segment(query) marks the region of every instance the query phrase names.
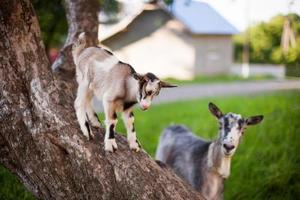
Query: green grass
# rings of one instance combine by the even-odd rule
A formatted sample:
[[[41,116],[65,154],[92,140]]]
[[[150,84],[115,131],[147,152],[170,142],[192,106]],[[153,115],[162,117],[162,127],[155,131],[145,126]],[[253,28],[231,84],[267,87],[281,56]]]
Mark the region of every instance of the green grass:
[[[25,189],[25,188],[19,181],[16,177],[17,176],[12,175],[8,170],[1,165],[0,166],[0,200],[33,200],[35,199],[32,194]]]
[[[180,80],[171,78],[163,79],[166,81],[170,82],[174,84],[179,84],[179,85],[183,84],[187,84],[206,83],[221,83],[226,82],[226,83],[230,82],[243,81],[254,81],[269,80],[274,79],[276,78],[271,75],[259,75],[251,76],[247,78],[244,78],[240,76],[234,75],[219,75],[215,76],[198,76],[191,80]]]
[[[143,113],[137,109],[135,113],[137,135],[144,149],[153,156],[155,155],[156,146],[161,132],[165,127],[173,123],[180,124],[185,124],[200,136],[211,140],[217,136],[217,122],[207,109],[208,102],[211,101],[218,105],[225,112],[236,112],[246,116],[261,114],[265,116],[264,121],[259,125],[248,128],[236,154],[233,159],[231,174],[225,185],[225,199],[295,199],[300,196],[300,100],[300,91],[283,92],[271,93],[255,96],[207,98],[195,101],[191,101],[152,106],[149,111]],[[24,199],[25,193],[23,190],[16,190],[13,188],[21,188],[13,176],[9,175],[3,168],[0,168],[0,184],[5,187],[0,187],[0,195],[6,199]],[[125,132],[123,124],[120,119],[117,128],[118,132]],[[103,114],[99,117],[103,120]],[[28,195],[26,199],[31,199]]]
[[[154,106],[148,111],[144,113],[140,111],[135,112],[136,120],[136,128],[139,139],[145,149],[153,156],[155,155],[156,146],[161,132],[165,127],[173,123],[180,124],[185,124],[200,136],[209,139],[214,139],[217,135],[217,122],[213,116],[208,111],[208,102],[211,101],[215,103],[225,112],[236,112],[245,116],[249,116],[258,114],[262,114],[266,117],[261,124],[248,128],[236,154],[233,160],[231,174],[225,185],[225,199],[294,199],[300,196],[300,107],[300,91],[271,93],[257,96],[231,97],[222,97],[176,103]],[[118,131],[125,132],[124,127],[119,124]]]

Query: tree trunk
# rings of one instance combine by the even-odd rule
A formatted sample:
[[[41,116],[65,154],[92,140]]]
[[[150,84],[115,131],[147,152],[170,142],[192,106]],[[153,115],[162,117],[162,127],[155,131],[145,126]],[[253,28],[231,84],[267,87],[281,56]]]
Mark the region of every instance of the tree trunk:
[[[22,183],[39,199],[171,199],[203,199],[201,195],[181,180],[168,168],[162,168],[158,165],[143,151],[138,153],[129,150],[126,139],[118,134],[116,138],[120,149],[115,153],[106,153],[103,149],[103,129],[93,129],[97,136],[89,142],[83,137],[76,119],[75,112],[65,89],[58,86],[47,58],[42,40],[36,15],[29,0],[1,0],[0,5],[0,118],[0,162],[11,171],[18,176]]]

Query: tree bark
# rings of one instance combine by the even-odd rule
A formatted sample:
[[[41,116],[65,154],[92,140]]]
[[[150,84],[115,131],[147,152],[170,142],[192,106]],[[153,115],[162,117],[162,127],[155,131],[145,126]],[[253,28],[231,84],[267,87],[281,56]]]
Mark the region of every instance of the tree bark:
[[[93,140],[87,141],[82,135],[77,122],[72,102],[68,98],[69,93],[58,85],[47,58],[42,40],[36,15],[29,0],[1,0],[0,5],[0,147],[0,163],[16,174],[23,184],[39,199],[171,199],[203,199],[201,195],[185,183],[166,167],[162,168],[154,162],[146,152],[134,152],[129,150],[126,139],[118,134],[116,138],[120,149],[114,154],[106,153],[103,148],[104,129],[93,129],[96,136]]]

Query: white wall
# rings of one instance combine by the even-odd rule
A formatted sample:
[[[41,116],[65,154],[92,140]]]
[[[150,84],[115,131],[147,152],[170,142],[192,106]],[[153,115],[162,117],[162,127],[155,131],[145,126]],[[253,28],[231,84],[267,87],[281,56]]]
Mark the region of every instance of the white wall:
[[[179,25],[172,21],[166,24],[166,25],[159,29],[149,36],[130,44],[123,48],[115,52],[116,54],[122,61],[130,63],[136,70],[136,71],[141,73],[152,72],[162,78],[171,77],[175,77],[179,79],[189,79],[194,76],[195,50],[193,44],[186,41],[180,36],[177,34],[183,34],[179,31],[175,32],[174,26]]]
[[[214,35],[204,36],[198,35],[200,36],[194,36],[193,39],[196,50],[196,60],[195,64],[196,74],[203,75],[225,74],[230,72],[230,68],[232,65],[233,54],[232,41],[231,36],[222,36]]]

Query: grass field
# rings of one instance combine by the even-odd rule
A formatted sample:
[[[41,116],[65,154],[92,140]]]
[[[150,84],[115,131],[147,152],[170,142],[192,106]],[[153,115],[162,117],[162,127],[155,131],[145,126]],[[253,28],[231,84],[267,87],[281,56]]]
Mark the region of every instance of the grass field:
[[[143,113],[137,109],[135,113],[136,119],[136,128],[139,139],[145,149],[153,156],[156,148],[160,133],[165,127],[173,123],[180,124],[185,124],[200,136],[211,140],[217,136],[217,122],[207,109],[208,102],[211,101],[218,105],[225,112],[236,112],[246,116],[258,114],[263,114],[265,117],[264,121],[259,125],[248,128],[238,150],[233,160],[231,174],[225,185],[225,199],[297,199],[300,195],[300,96],[300,91],[291,91],[266,94],[255,96],[233,97],[224,97],[212,98],[154,106],[148,111]],[[8,173],[4,168],[0,168],[0,199],[31,199],[30,197],[17,182],[15,178]],[[119,122],[118,127],[118,131],[125,132],[123,125]],[[102,120],[104,116],[99,116]]]
[[[239,81],[258,81],[275,79],[276,78],[271,75],[259,75],[251,76],[247,78],[244,78],[240,76],[236,75],[218,75],[214,76],[196,76],[194,79],[190,80],[181,80],[170,78],[165,79],[165,80],[174,84],[179,84],[179,85],[183,84],[187,84],[206,83],[227,83]]]

